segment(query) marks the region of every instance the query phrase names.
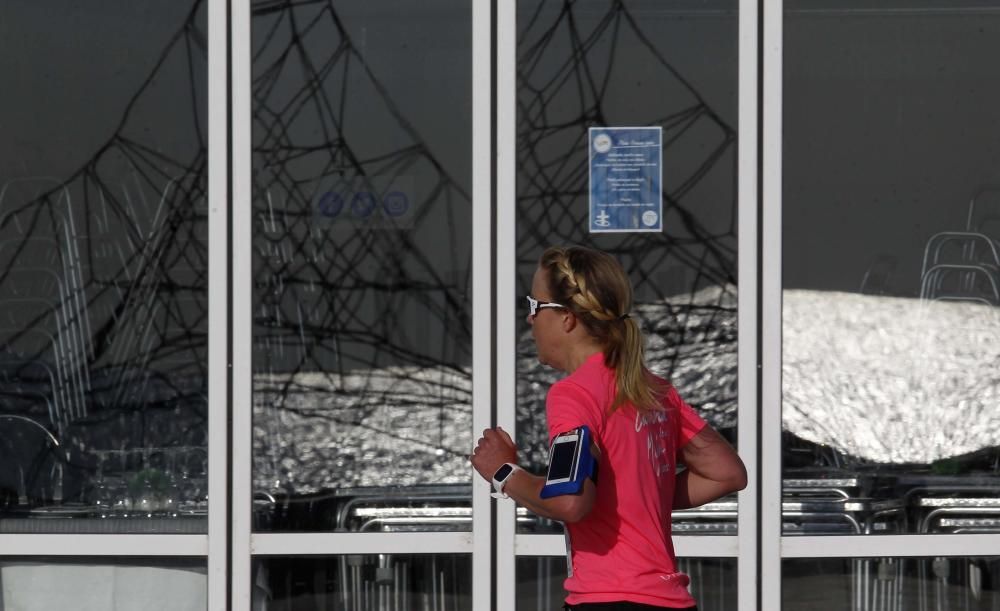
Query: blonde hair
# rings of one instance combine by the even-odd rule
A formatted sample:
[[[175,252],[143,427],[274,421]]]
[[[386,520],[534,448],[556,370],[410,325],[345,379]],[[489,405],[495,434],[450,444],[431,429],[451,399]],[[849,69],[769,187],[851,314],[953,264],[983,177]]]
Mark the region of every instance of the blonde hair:
[[[609,411],[613,412],[626,403],[631,403],[640,413],[662,409],[662,399],[667,389],[649,372],[644,360],[644,340],[637,322],[631,318],[632,288],[627,275],[620,263],[608,253],[578,246],[566,247],[550,247],[541,256],[539,265],[546,272],[553,301],[569,308],[587,330],[602,345],[605,364],[615,371],[617,392]]]

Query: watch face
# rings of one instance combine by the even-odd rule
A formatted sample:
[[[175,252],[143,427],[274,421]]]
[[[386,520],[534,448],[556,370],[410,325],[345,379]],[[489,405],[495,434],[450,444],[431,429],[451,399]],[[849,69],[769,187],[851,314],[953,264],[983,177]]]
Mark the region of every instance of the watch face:
[[[502,481],[506,479],[510,474],[514,470],[512,466],[508,464],[504,464],[494,473],[493,480],[498,481]]]

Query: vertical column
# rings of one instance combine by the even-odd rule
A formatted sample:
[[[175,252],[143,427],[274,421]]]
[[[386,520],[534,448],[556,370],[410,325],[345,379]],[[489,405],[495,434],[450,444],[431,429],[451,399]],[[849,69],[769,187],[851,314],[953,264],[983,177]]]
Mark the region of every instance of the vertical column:
[[[782,142],[782,68],[783,0],[764,0],[763,5],[763,25],[762,164],[762,256],[761,301],[762,351],[760,463],[760,567],[768,567],[760,571],[761,587],[760,603],[762,609],[780,609],[781,599],[781,368],[782,282],[781,252]]]
[[[758,421],[760,416],[758,355],[759,337],[758,317],[759,313],[758,289],[760,265],[758,234],[759,194],[759,129],[758,125],[759,109],[759,2],[746,0],[739,4],[739,45],[738,96],[739,100],[738,143],[738,309],[738,416],[739,428],[738,449],[748,469],[748,487],[739,494],[737,584],[738,611],[756,611],[757,603],[759,532],[758,498],[761,464],[758,459],[759,439]]]
[[[516,2],[498,2],[497,6],[496,25],[496,138],[497,156],[496,175],[497,187],[496,226],[497,242],[496,311],[497,361],[497,424],[516,438],[515,408],[516,404],[516,301],[515,297],[516,253],[516,94],[517,90],[516,67]],[[498,503],[496,515],[497,523],[497,611],[514,611],[516,604],[515,545],[516,527],[514,502],[507,501]]]
[[[493,337],[493,296],[492,275],[493,260],[492,237],[493,182],[492,97],[492,35],[493,29],[492,2],[472,2],[472,34],[473,174],[472,221],[473,241],[472,249],[473,267],[472,283],[473,299],[473,397],[472,440],[477,440],[482,430],[490,426],[492,421]],[[475,611],[489,611],[492,607],[493,573],[492,550],[492,520],[489,491],[475,472],[472,476],[473,537],[473,607]]]
[[[209,495],[208,550],[208,609],[227,609],[229,581],[228,550],[228,476],[228,432],[230,323],[229,318],[229,206],[229,111],[228,88],[229,8],[226,0],[210,0],[208,4],[208,101],[209,128],[208,147],[209,251],[208,294],[209,311],[208,366],[208,444],[209,462],[208,473]]]
[[[249,610],[251,606],[251,588],[252,436],[252,263],[251,88],[251,21],[250,2],[245,0],[231,2],[231,121],[233,209],[231,215],[232,245],[230,259],[232,298],[230,303],[232,336],[231,383],[232,484],[230,500],[231,508],[231,557],[232,609],[236,611]]]

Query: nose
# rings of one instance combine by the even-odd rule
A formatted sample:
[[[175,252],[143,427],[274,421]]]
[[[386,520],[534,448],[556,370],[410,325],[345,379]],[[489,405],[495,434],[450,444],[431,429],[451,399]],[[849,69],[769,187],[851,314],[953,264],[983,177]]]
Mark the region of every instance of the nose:
[[[526,322],[530,325],[528,326],[533,326],[534,317],[529,313],[526,316]]]

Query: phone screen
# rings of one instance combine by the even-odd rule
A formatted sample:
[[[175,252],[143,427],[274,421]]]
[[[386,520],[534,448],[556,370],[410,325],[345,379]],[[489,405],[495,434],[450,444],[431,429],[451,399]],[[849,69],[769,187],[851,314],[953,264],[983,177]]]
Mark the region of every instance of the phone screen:
[[[572,479],[577,447],[579,440],[579,436],[574,436],[563,441],[558,438],[553,444],[550,456],[550,461],[547,478],[547,483],[558,483]]]

